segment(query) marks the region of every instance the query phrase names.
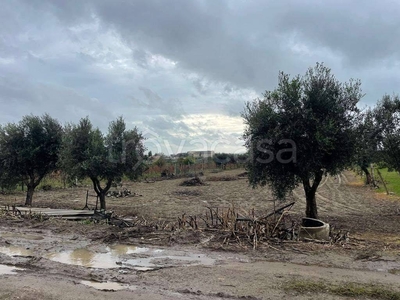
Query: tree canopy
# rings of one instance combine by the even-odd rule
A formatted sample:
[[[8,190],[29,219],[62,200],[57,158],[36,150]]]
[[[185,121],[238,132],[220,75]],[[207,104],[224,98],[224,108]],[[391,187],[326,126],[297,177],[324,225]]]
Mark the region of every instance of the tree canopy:
[[[355,126],[359,120],[359,111],[356,105],[362,97],[360,81],[352,80],[342,83],[335,78],[330,69],[321,64],[317,64],[314,68],[309,68],[304,76],[299,75],[292,78],[287,74],[280,72],[278,85],[273,91],[266,91],[263,98],[248,102],[242,115],[246,125],[244,134],[245,144],[251,156],[247,167],[249,171],[249,181],[252,187],[269,185],[277,198],[282,199],[298,185],[302,184],[305,192],[306,200],[306,217],[318,218],[315,194],[324,174],[337,174],[351,164],[357,146]]]
[[[2,179],[3,183],[12,185],[22,181],[27,187],[27,191],[25,205],[31,205],[34,191],[44,177],[48,174],[56,169],[62,138],[63,130],[58,121],[46,114],[41,117],[32,115],[24,116],[19,123],[9,123],[0,127],[0,170],[2,173]]]
[[[144,138],[137,129],[127,130],[126,125],[122,117],[110,123],[108,130],[108,134],[104,136],[99,129],[93,127],[88,117],[80,120],[79,124],[75,125],[68,125],[64,136],[61,154],[60,166],[69,176],[81,179],[89,177],[93,184],[93,187],[100,200],[100,208],[106,210],[105,196],[113,182],[117,182],[121,181],[123,176],[127,176],[130,179],[135,179],[142,174],[144,167],[143,160],[145,148],[143,144]]]
[[[379,131],[377,145],[379,149],[380,159],[391,169],[400,172],[400,98],[396,95],[393,96],[385,95],[377,104],[373,111],[376,124]]]
[[[370,107],[360,115],[360,121],[357,126],[356,131],[357,149],[354,154],[354,164],[362,170],[366,177],[366,184],[374,184],[369,169],[372,163],[376,163],[380,160],[379,155],[378,146],[382,130],[381,126],[377,124],[374,112]]]

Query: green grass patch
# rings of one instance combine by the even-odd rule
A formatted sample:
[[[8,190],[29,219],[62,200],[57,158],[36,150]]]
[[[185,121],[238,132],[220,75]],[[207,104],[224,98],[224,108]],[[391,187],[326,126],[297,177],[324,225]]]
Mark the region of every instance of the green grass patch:
[[[301,294],[311,293],[313,294],[322,293],[340,296],[345,297],[351,297],[363,299],[367,298],[389,300],[400,300],[400,292],[395,291],[388,287],[382,285],[374,284],[348,283],[336,284],[319,281],[303,280],[296,280],[292,281],[289,281],[284,284],[283,289],[287,292],[294,291]]]
[[[383,178],[383,179],[386,183],[389,192],[393,192],[395,195],[400,196],[400,175],[399,173],[394,171],[390,172],[389,173],[387,168],[385,168],[379,170]],[[386,192],[384,187],[383,184],[379,184],[379,189],[376,191],[381,192]],[[379,176],[375,170],[374,172],[375,178],[376,180],[380,180]]]

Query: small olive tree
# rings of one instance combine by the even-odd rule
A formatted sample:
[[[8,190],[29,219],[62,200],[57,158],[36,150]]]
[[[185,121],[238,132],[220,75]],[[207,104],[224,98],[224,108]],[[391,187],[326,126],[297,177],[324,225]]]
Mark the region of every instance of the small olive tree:
[[[382,132],[382,128],[378,125],[374,116],[374,111],[370,108],[369,108],[360,115],[360,122],[356,128],[357,148],[354,154],[354,164],[365,174],[366,178],[366,185],[375,184],[372,178],[373,178],[369,170],[370,166],[374,163],[379,162],[379,156],[378,145],[380,137]]]
[[[376,126],[379,130],[378,147],[381,161],[385,163],[390,168],[400,173],[400,99],[398,95],[388,96],[390,95],[384,95],[374,109],[373,112],[375,118]]]
[[[134,179],[141,175],[144,168],[143,160],[145,148],[143,144],[144,138],[137,128],[127,131],[125,122],[122,117],[110,123],[107,135],[104,136],[99,129],[93,127],[88,117],[80,120],[79,125],[67,125],[62,147],[60,165],[63,170],[71,177],[81,179],[88,178],[92,181],[94,190],[99,198],[100,202],[100,209],[105,210],[106,206],[105,196],[114,182],[120,182],[123,176],[127,176],[130,179]]]
[[[32,205],[34,190],[45,176],[56,169],[62,139],[63,131],[62,127],[58,121],[46,114],[41,117],[32,115],[24,116],[19,123],[9,123],[0,127],[0,168],[3,184],[15,185],[18,182],[23,182],[27,187],[27,191],[25,205]]]
[[[306,199],[306,217],[318,218],[316,198],[316,192],[325,172],[332,175],[337,174],[351,164],[357,144],[355,127],[358,120],[359,111],[356,106],[362,96],[360,86],[360,82],[351,80],[346,83],[340,83],[333,75],[330,69],[321,64],[317,64],[314,68],[310,68],[304,76],[297,76],[291,79],[288,74],[280,73],[278,87],[271,91],[266,91],[263,98],[247,103],[242,115],[247,126],[244,133],[245,145],[249,149],[250,157],[247,167],[249,171],[249,181],[252,187],[269,185],[277,198],[282,199],[300,183],[303,187]]]

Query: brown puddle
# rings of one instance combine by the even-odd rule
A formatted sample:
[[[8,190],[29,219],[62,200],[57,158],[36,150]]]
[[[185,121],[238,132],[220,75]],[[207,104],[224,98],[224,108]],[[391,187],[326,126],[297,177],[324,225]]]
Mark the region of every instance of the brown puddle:
[[[22,256],[32,256],[33,254],[33,252],[29,249],[23,248],[25,247],[21,247],[10,245],[8,246],[1,246],[0,249],[0,253],[11,256],[17,256],[15,255]]]
[[[72,251],[68,251],[50,254],[44,257],[51,260],[62,263],[66,264],[70,264],[87,267],[98,268],[114,268],[118,267],[117,263],[118,259],[117,260],[118,256],[112,256],[110,252],[104,253],[97,253],[84,248],[80,248]]]
[[[0,275],[8,275],[17,274],[14,272],[18,270],[22,270],[24,269],[17,268],[13,266],[9,266],[0,264]]]
[[[115,268],[119,267],[117,263],[121,261],[120,256],[132,254],[146,253],[149,249],[147,248],[143,248],[127,245],[119,244],[121,245],[114,245],[106,248],[107,252],[105,253],[97,253],[84,248],[74,249],[76,250],[49,254],[45,257],[51,260],[56,261],[61,263],[77,265],[86,267],[97,268]]]
[[[117,282],[113,282],[109,281],[105,282],[98,282],[82,280],[80,283],[93,288],[100,290],[113,291],[130,289],[128,290],[135,290],[138,288],[134,286],[121,284]]]
[[[72,251],[67,251],[56,253],[48,254],[45,258],[62,263],[94,268],[117,268],[121,266],[130,267],[139,271],[145,271],[168,266],[206,265],[213,265],[215,260],[203,254],[197,254],[185,252],[172,252],[174,255],[165,255],[164,250],[160,249],[141,248],[129,245],[114,245],[106,248],[106,253],[99,253],[91,251],[85,248],[76,249]]]

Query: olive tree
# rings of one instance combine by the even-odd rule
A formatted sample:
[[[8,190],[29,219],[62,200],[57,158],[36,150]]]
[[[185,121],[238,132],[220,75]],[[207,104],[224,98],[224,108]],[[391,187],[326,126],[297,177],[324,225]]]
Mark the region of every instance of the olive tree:
[[[305,75],[291,78],[288,74],[280,72],[278,85],[274,90],[265,92],[263,98],[248,102],[242,115],[246,126],[244,134],[245,144],[251,156],[247,166],[249,173],[249,182],[253,187],[269,185],[277,198],[282,199],[298,185],[302,185],[305,193],[306,203],[306,217],[318,218],[316,198],[316,191],[325,173],[334,175],[339,173],[351,164],[357,143],[355,127],[358,120],[359,112],[357,105],[362,96],[359,81],[352,80],[342,83],[335,78],[330,69],[321,64],[317,64],[314,68],[309,68]]]
[[[100,208],[105,211],[106,205],[105,197],[113,182],[120,182],[123,176],[127,176],[130,179],[134,179],[141,175],[144,168],[143,160],[145,148],[143,144],[144,138],[137,128],[127,131],[125,122],[122,117],[110,123],[107,135],[103,135],[99,129],[93,127],[88,117],[80,120],[79,124],[67,126],[62,146],[60,165],[63,170],[71,177],[81,179],[89,178],[92,182],[94,190],[99,198],[100,202]]]
[[[376,126],[380,131],[378,142],[379,151],[381,160],[390,168],[400,173],[400,99],[398,95],[388,96],[390,95],[385,95],[377,104],[373,111],[375,119]]]
[[[374,111],[370,108],[369,108],[360,115],[360,121],[356,129],[356,138],[358,143],[357,148],[354,155],[354,162],[355,166],[359,167],[365,175],[367,185],[375,183],[371,174],[368,168],[374,163],[379,162],[379,157],[378,144],[381,136],[382,128],[377,124],[376,119],[374,115]]]
[[[3,175],[2,177],[4,182],[12,185],[18,182],[23,182],[27,187],[27,191],[25,205],[32,205],[34,190],[45,176],[56,169],[62,138],[63,130],[58,121],[46,114],[41,117],[32,115],[24,116],[19,123],[9,123],[0,127],[0,170]]]

